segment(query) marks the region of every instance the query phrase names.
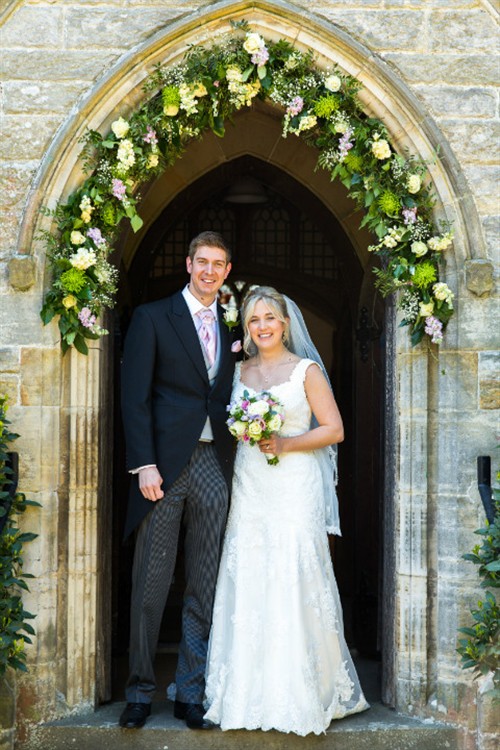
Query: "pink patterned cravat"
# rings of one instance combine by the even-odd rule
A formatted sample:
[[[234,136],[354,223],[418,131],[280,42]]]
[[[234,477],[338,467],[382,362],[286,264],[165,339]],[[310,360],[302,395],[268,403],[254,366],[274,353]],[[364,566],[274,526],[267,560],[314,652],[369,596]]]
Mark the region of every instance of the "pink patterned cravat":
[[[213,313],[210,309],[202,308],[197,314],[200,318],[202,322],[200,327],[198,330],[198,334],[206,353],[209,368],[212,367],[215,361],[216,349],[216,337],[214,328],[215,318]]]

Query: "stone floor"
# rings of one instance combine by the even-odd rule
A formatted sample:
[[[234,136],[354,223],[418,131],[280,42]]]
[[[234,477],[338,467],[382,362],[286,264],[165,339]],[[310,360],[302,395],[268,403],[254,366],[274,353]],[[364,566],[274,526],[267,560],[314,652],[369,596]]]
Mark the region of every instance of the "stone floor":
[[[356,666],[365,694],[371,705],[369,711],[334,722],[324,735],[303,737],[276,732],[242,731],[221,732],[217,729],[207,732],[198,732],[187,729],[184,723],[174,719],[172,702],[159,700],[154,703],[152,713],[142,730],[124,730],[119,728],[117,721],[124,704],[119,698],[126,675],[126,661],[120,658],[115,660],[114,700],[94,712],[44,724],[36,727],[29,737],[16,745],[16,750],[293,750],[413,750],[459,750],[460,744],[455,728],[430,721],[426,722],[402,716],[380,703],[380,664],[376,661],[355,658]],[[172,678],[176,656],[166,649],[157,656],[157,671],[162,693]]]

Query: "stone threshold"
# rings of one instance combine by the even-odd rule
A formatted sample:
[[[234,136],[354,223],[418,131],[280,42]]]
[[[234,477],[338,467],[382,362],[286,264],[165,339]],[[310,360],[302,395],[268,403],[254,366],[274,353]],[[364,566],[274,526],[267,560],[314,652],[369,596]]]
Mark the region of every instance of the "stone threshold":
[[[459,729],[430,720],[424,720],[403,716],[377,702],[368,711],[333,722],[325,734],[319,736],[311,735],[304,737],[272,731],[265,732],[240,730],[223,732],[217,728],[209,731],[188,730],[184,723],[173,718],[173,703],[153,703],[153,710],[144,727],[138,730],[120,729],[118,719],[125,703],[114,703],[101,707],[92,713],[78,715],[33,727],[28,738],[15,744],[16,750],[246,750],[312,750],[316,748],[323,750],[458,750],[460,743]]]

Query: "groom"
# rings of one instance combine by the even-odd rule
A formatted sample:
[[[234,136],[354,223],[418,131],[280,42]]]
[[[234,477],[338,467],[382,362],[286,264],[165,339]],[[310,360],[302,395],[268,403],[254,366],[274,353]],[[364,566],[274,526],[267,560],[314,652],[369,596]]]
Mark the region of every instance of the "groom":
[[[120,727],[141,728],[149,715],[156,685],[153,665],[161,621],[172,578],[181,523],[185,526],[185,587],[182,616],[182,635],[178,657],[174,714],[191,728],[208,729],[214,726],[203,718],[204,672],[219,557],[226,518],[233,459],[233,442],[225,423],[231,390],[234,367],[230,333],[222,318],[223,310],[216,300],[217,293],[231,270],[230,252],[222,237],[214,232],[203,232],[191,241],[186,265],[190,280],[184,289],[170,297],[138,307],[135,311],[126,337],[122,370],[122,408],[127,450],[127,465],[133,476],[126,523],[125,536],[138,526],[132,578],[131,627],[129,655],[130,672],[126,688],[127,705],[120,717]]]

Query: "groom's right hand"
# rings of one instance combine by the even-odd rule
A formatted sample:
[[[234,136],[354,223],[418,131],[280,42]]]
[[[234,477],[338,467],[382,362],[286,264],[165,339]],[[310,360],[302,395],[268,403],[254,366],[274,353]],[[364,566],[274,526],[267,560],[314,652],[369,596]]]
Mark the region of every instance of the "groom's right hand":
[[[163,497],[164,493],[161,488],[163,481],[163,479],[156,467],[147,467],[139,470],[139,488],[143,496],[150,501],[155,502]]]

